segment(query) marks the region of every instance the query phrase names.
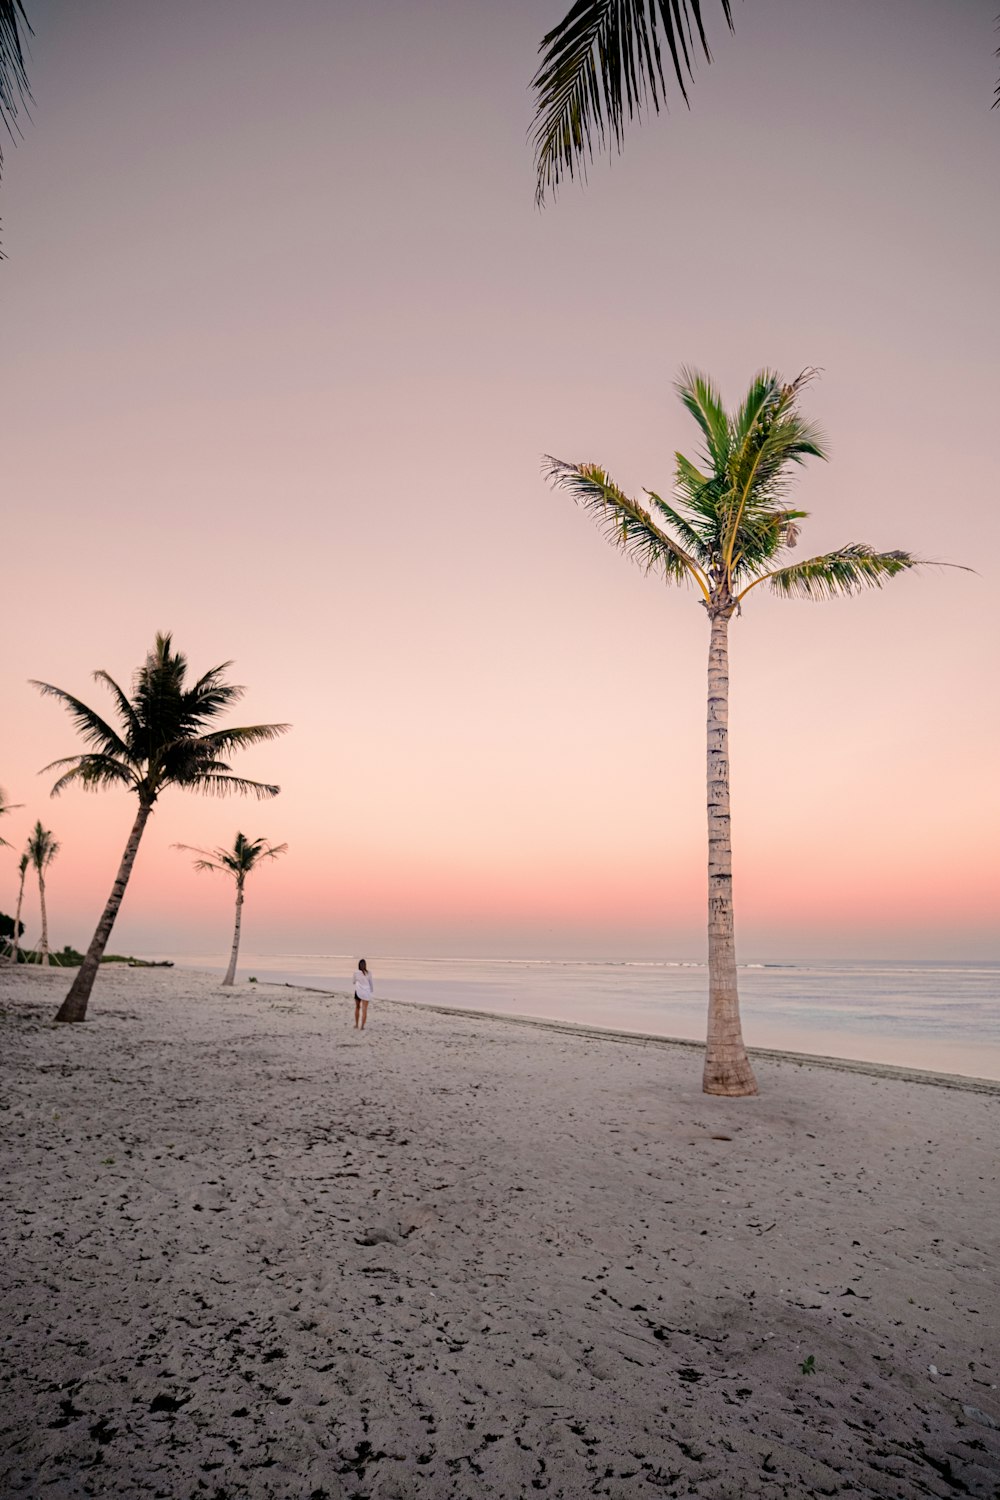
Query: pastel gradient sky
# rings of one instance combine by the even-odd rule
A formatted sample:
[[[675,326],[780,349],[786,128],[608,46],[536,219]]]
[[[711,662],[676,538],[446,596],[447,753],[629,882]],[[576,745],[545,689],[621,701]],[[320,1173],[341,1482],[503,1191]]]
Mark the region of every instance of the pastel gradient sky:
[[[34,120],[6,160],[3,190],[4,565],[0,783],[25,808],[2,831],[17,844],[38,815],[64,844],[49,881],[52,940],[84,945],[106,897],[133,813],[125,795],[49,797],[37,768],[77,747],[67,716],[26,684],[45,678],[101,705],[95,667],[126,681],[159,629],[170,629],[198,672],[228,658],[249,690],[241,720],[291,720],[287,740],[244,758],[245,773],[281,782],[282,797],[265,807],[168,794],[150,826],[111,946],[115,951],[225,952],[232,895],[169,845],[228,843],[238,828],[291,846],[249,889],[247,951],[698,957],[704,952],[704,722],[706,621],[693,596],[644,577],[539,477],[542,453],[603,462],[628,489],[669,487],[674,449],[697,446],[671,384],[682,362],[706,368],[735,402],[757,367],[823,367],[805,405],[829,434],[833,459],[802,474],[808,553],[858,540],[975,566],[907,576],[868,598],[816,605],[754,597],[733,631],[732,735],[738,941],[745,960],[846,956],[978,958],[996,954],[996,619],[1000,116],[992,111],[996,0],[746,0],[730,37],[709,8],[716,62],[699,69],[691,103],[630,132],[625,153],[538,213],[526,140],[536,45],[565,2],[257,0],[32,0]],[[0,908],[14,906],[14,857],[2,850]]]

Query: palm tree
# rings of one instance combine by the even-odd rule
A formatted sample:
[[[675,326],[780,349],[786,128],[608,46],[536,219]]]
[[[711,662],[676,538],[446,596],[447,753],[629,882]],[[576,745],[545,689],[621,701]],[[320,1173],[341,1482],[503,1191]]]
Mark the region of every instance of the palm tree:
[[[11,947],[7,960],[9,965],[17,964],[19,934],[21,929],[20,922],[24,888],[27,870],[30,862],[28,852],[23,852],[19,861],[19,888]]]
[[[104,670],[93,674],[113,695],[119,728],[115,728],[84,703],[58,687],[35,681],[36,688],[63,701],[89,750],[51,763],[44,771],[67,767],[51,789],[54,796],[76,782],[89,792],[122,785],[137,796],[139,805],[114,884],[86,955],[55,1020],[67,1022],[84,1021],[92,987],[128,881],[145,826],[159,796],[171,785],[222,796],[236,792],[264,798],[278,795],[279,787],[237,777],[222,757],[257,743],[272,740],[290,728],[285,723],[212,730],[208,727],[245,692],[243,688],[224,681],[231,661],[213,668],[186,687],[187,660],[174,650],[170,634],[157,634],[154,647],[134,675],[130,698]]]
[[[707,731],[709,1016],[703,1086],[706,1093],[739,1096],[756,1093],[756,1084],[743,1041],[739,1011],[733,918],[728,747],[728,629],[750,592],[762,584],[782,597],[821,598],[879,587],[889,578],[924,563],[905,551],[878,552],[866,544],[852,544],[796,564],[784,556],[795,545],[805,513],[784,503],[791,470],[809,457],[826,458],[825,443],[818,429],[799,414],[799,395],[814,372],[806,371],[789,384],[767,369],[755,377],[739,409],[727,414],[715,387],[706,376],[685,368],[676,385],[681,401],[701,429],[705,450],[696,463],[677,452],[673,504],[648,490],[653,515],[627,496],[598,465],[546,459],[547,476],[595,516],[609,539],[649,571],[659,571],[667,583],[694,583],[710,622]]]
[[[246,878],[264,859],[275,859],[287,851],[287,843],[272,847],[263,837],[251,841],[238,831],[232,850],[218,848],[207,850],[176,843],[175,848],[200,855],[194,866],[197,871],[217,871],[233,876],[236,886],[236,904],[234,934],[229,965],[222,985],[233,986],[235,979],[241,929],[241,918]]]
[[[0,817],[6,816],[12,811],[23,806],[20,804],[10,804],[7,798],[7,794],[3,788],[0,788]],[[0,847],[12,847],[7,840],[0,837]]]
[[[43,966],[49,966],[47,916],[45,898],[45,872],[58,854],[61,845],[54,839],[51,831],[44,829],[40,821],[36,821],[34,828],[29,836],[27,850],[30,864],[34,867],[38,877],[42,929],[39,947],[40,959]]]
[[[586,173],[587,163],[607,147],[622,148],[625,121],[666,107],[668,75],[672,74],[684,102],[688,103],[687,82],[693,79],[693,63],[699,53],[712,62],[702,16],[701,0],[575,0],[561,22],[544,36],[540,45],[541,62],[531,84],[537,98],[532,136],[536,163],[536,202],[541,206],[548,191],[554,194],[565,178]],[[734,30],[731,0],[717,0],[730,31]],[[1000,108],[1000,83],[996,84],[993,108]]]

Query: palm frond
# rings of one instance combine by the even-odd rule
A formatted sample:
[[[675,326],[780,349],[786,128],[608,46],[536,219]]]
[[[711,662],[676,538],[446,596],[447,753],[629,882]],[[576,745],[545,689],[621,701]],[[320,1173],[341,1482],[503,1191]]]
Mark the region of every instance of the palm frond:
[[[739,532],[737,548],[732,557],[731,570],[734,579],[756,572],[777,557],[779,553],[796,545],[800,534],[799,521],[807,517],[807,512],[788,509],[761,511],[755,509],[744,516]]]
[[[134,708],[124,691],[110,675],[103,669],[98,669],[92,675],[94,680],[101,682],[109,689],[115,699],[123,723],[126,727],[128,732],[134,737],[141,735],[142,727]]]
[[[692,556],[703,565],[709,560],[709,545],[706,539],[689,520],[653,490],[644,491],[656,508],[667,520]]]
[[[540,45],[541,61],[531,85],[536,99],[532,130],[536,167],[536,203],[543,204],[547,190],[554,193],[566,176],[584,175],[596,152],[611,143],[621,150],[625,120],[640,116],[649,105],[656,112],[666,105],[668,73],[665,54],[669,54],[673,75],[682,96],[687,103],[687,81],[693,78],[694,29],[706,61],[712,60],[701,15],[701,0],[576,0],[562,21],[544,37]],[[732,29],[731,0],[719,0],[728,26]]]
[[[194,869],[199,872],[204,871],[235,874],[236,870],[231,857],[225,850],[206,850],[196,846],[191,846],[181,843],[174,843],[171,847],[184,852],[189,852],[200,856],[194,862]]]
[[[103,754],[108,754],[128,759],[132,758],[130,748],[121,738],[113,727],[79,699],[58,687],[36,680],[30,681],[43,695],[52,696],[64,703],[85,742],[95,747]]]
[[[182,784],[210,795],[222,797],[235,793],[254,796],[259,800],[276,796],[280,793],[280,786],[262,783],[228,774],[213,771],[198,775],[194,775]]]
[[[0,787],[0,816],[4,816],[14,810],[22,808],[24,804],[13,804],[9,802],[6,791]]]
[[[826,443],[819,428],[802,417],[795,406],[799,393],[817,372],[808,368],[792,381],[784,384],[775,373],[764,369],[755,378],[733,422],[734,445],[727,471],[728,490],[722,548],[724,566],[731,570],[735,555],[754,550],[751,534],[755,517],[767,523],[788,487],[788,466],[801,464],[807,456],[827,457]]]
[[[289,731],[291,724],[269,724],[239,727],[211,732],[198,736],[196,743],[216,754],[226,755],[235,750],[259,743],[272,741]]]
[[[694,558],[676,541],[658,527],[647,512],[621,490],[599,466],[591,464],[573,464],[547,455],[542,471],[552,484],[567,491],[577,503],[594,515],[607,539],[635,560],[647,571],[660,570],[669,581],[680,582],[693,578],[707,599],[708,589],[704,574]]]
[[[739,594],[740,599],[760,583],[767,583],[772,592],[788,597],[819,599],[858,593],[868,588],[881,588],[886,581],[905,571],[922,566],[944,566],[901,550],[878,552],[865,544],[851,544],[827,554],[811,558],[761,576]]]
[[[138,788],[138,776],[133,769],[110,756],[94,754],[85,755],[61,758],[43,767],[39,775],[68,765],[71,769],[59,777],[51,789],[50,796],[57,796],[70,785],[80,784],[85,791],[98,791],[114,785],[123,785],[132,791]]]
[[[734,445],[737,449],[743,445],[753,436],[756,425],[769,408],[773,416],[782,388],[780,377],[773,371],[765,368],[755,374],[746,394],[735,414],[732,423],[732,433]]]
[[[18,121],[19,104],[26,107],[32,100],[24,56],[24,37],[33,34],[21,0],[0,0],[0,117],[12,141],[21,133]],[[4,159],[0,149],[0,165]]]
[[[685,365],[680,371],[675,387],[682,403],[698,424],[706,440],[706,458],[715,476],[721,476],[728,464],[732,443],[729,422],[718,390],[707,376]]]

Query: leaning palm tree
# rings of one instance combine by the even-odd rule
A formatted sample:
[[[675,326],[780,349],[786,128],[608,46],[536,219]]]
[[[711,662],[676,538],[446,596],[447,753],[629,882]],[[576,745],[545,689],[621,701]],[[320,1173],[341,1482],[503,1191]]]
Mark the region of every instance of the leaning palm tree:
[[[230,661],[213,668],[188,687],[186,657],[173,650],[170,634],[158,634],[153,648],[134,675],[131,697],[103,670],[93,674],[113,695],[119,728],[114,727],[71,693],[37,680],[34,686],[63,702],[90,750],[53,762],[43,770],[64,769],[52,789],[55,796],[74,783],[91,792],[122,785],[137,796],[139,805],[112,890],[78,973],[55,1019],[66,1022],[84,1021],[90,993],[130,875],[145,826],[160,795],[171,785],[218,795],[241,793],[263,798],[278,795],[279,787],[235,776],[222,757],[257,743],[272,740],[289,729],[285,723],[212,730],[209,726],[245,693],[242,687],[224,681]]]
[[[236,902],[234,934],[229,965],[222,985],[233,986],[235,979],[241,931],[241,920],[246,878],[265,859],[275,859],[287,851],[287,843],[272,847],[263,837],[250,841],[238,831],[232,850],[217,848],[210,850],[175,843],[175,848],[200,855],[193,867],[199,871],[215,871],[233,876],[236,887]]]
[[[807,371],[788,384],[770,370],[756,376],[738,410],[727,414],[715,387],[704,375],[684,369],[676,386],[680,399],[700,427],[706,449],[696,463],[677,452],[672,503],[647,490],[654,514],[627,496],[597,464],[546,460],[547,475],[595,516],[610,541],[669,583],[693,583],[710,620],[707,730],[709,1015],[703,1086],[706,1093],[739,1096],[756,1093],[756,1084],[742,1038],[737,985],[732,888],[728,735],[728,629],[750,592],[762,584],[779,596],[815,599],[872,588],[923,562],[905,551],[878,552],[866,544],[851,544],[795,564],[785,560],[807,512],[788,508],[785,498],[792,469],[810,457],[826,457],[824,438],[799,412],[799,395],[813,372]]]
[[[59,852],[60,846],[50,830],[45,830],[39,819],[28,838],[27,851],[30,864],[34,867],[38,879],[42,929],[39,947],[40,962],[45,966],[49,966],[50,961],[48,941],[47,914],[45,896],[45,873]]]
[[[7,959],[8,964],[16,965],[18,956],[18,941],[21,928],[20,921],[23,899],[25,880],[30,861],[28,853],[24,851],[20,858],[18,867],[19,871],[19,888],[11,947]]]

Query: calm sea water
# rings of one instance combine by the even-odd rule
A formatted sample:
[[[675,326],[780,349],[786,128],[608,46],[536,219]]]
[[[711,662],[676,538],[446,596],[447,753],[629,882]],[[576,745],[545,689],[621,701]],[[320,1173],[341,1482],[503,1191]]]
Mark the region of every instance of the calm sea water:
[[[747,1044],[1000,1079],[1000,963],[838,962],[826,964],[745,966],[740,969],[741,1005]],[[385,958],[369,955],[377,997],[560,1020],[666,1036],[703,1039],[708,975],[704,964],[617,960],[607,961]],[[340,990],[349,990],[354,968],[354,955],[263,955],[241,954],[240,975]],[[225,971],[219,956],[177,956],[177,964]]]

